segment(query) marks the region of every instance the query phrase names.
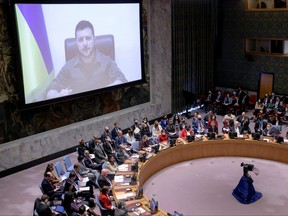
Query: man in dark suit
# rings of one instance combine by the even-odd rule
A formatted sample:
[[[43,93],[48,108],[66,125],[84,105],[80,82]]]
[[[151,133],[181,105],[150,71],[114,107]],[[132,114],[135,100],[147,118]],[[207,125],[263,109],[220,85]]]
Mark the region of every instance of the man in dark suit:
[[[255,133],[262,135],[263,134],[263,130],[267,127],[267,122],[265,121],[264,120],[262,116],[258,117],[255,123],[255,126],[254,127]]]
[[[52,210],[47,203],[48,203],[48,199],[50,198],[46,195],[42,195],[40,202],[36,204],[36,212],[37,212],[39,216],[48,216],[63,215],[59,213]]]
[[[95,159],[94,159],[97,164],[101,164],[105,162],[106,160],[107,162],[108,157],[104,149],[103,148],[101,140],[98,138],[96,138],[94,143],[95,143],[94,151]]]
[[[89,190],[84,190],[76,183],[79,180],[75,172],[73,171],[71,171],[69,175],[69,178],[66,179],[65,187],[64,188],[64,192],[73,192],[75,197],[85,197],[85,200],[88,201],[89,199],[89,198],[93,197],[94,191],[93,192],[93,187],[91,183],[91,181],[86,183],[86,187],[89,187]]]
[[[60,187],[58,186],[54,188],[54,187],[51,182],[52,181],[52,177],[50,173],[45,173],[44,179],[42,181],[41,186],[44,194],[48,195],[49,196],[49,200],[54,200],[54,198],[62,198],[60,197],[64,194],[62,193],[64,192],[60,191]]]
[[[281,134],[280,130],[276,127],[275,126],[273,127],[271,123],[267,123],[267,126],[266,127],[263,131],[263,135],[266,136],[270,136],[274,137],[279,135],[280,134]]]
[[[100,176],[98,178],[98,184],[100,188],[98,189],[102,189],[104,186],[108,186],[111,190],[113,185],[110,179],[108,177],[109,171],[106,169],[102,169]]]
[[[116,140],[115,139],[118,135],[118,130],[121,130],[121,128],[120,128],[118,123],[116,121],[114,124],[114,127],[111,131],[112,140]]]
[[[88,150],[87,149],[84,153],[84,158],[83,162],[86,167],[91,169],[94,170],[98,170],[100,172],[102,168],[102,164],[98,164],[91,159],[90,154]]]

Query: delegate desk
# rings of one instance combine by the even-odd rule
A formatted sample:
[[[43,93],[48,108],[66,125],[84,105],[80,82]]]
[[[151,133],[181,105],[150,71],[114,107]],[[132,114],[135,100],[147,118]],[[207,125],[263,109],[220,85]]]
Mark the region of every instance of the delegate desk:
[[[229,156],[238,157],[247,157],[271,160],[286,163],[288,163],[288,145],[285,143],[281,144],[269,142],[261,141],[248,140],[238,139],[229,139],[227,140],[213,140],[196,142],[192,142],[188,144],[175,146],[175,147],[164,150],[155,155],[145,162],[138,172],[137,185],[143,186],[146,181],[153,175],[159,171],[169,166],[182,162],[200,158],[219,157]],[[143,206],[147,206],[150,200],[145,197],[141,200],[131,200],[126,202],[127,204],[140,202]],[[168,215],[163,211],[159,210],[157,215]],[[118,187],[114,187],[113,192],[114,196]],[[158,204],[161,210],[161,203]]]

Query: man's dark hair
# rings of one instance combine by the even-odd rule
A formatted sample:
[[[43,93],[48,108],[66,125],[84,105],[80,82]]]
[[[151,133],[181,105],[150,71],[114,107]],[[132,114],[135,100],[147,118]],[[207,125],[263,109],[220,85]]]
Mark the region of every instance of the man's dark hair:
[[[79,214],[83,214],[86,210],[86,207],[83,205],[82,204],[79,208]]]
[[[92,24],[90,22],[85,20],[81,20],[76,26],[75,31],[75,38],[76,36],[77,31],[82,30],[86,28],[90,28],[92,31],[93,36],[94,34],[94,28]]]

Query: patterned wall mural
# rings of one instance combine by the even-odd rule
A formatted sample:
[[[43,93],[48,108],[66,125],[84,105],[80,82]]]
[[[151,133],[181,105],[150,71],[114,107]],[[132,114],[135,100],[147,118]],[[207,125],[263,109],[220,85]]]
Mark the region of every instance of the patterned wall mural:
[[[253,56],[248,58],[244,55],[243,48],[243,38],[288,38],[288,25],[287,21],[288,11],[258,12],[246,12],[244,6],[244,0],[223,0],[221,11],[222,17],[221,24],[222,28],[221,35],[221,49],[217,50],[218,60],[217,65],[216,86],[231,88],[238,88],[240,85],[243,89],[257,91],[258,87],[258,73],[261,72],[274,73],[274,91],[278,94],[288,94],[288,87],[287,89],[288,78],[287,74],[288,70],[288,58],[284,58],[267,56]]]
[[[12,32],[9,28],[10,18],[8,15],[8,5],[4,4],[0,4],[0,144],[63,126],[116,111],[133,106],[148,102],[150,101],[150,84],[148,66],[148,59],[147,17],[145,9],[143,7],[143,27],[145,58],[145,73],[147,84],[139,85],[120,89],[113,91],[69,101],[64,103],[59,103],[34,109],[26,110],[20,110],[18,104],[17,77],[15,69],[15,56],[13,52],[13,47]]]

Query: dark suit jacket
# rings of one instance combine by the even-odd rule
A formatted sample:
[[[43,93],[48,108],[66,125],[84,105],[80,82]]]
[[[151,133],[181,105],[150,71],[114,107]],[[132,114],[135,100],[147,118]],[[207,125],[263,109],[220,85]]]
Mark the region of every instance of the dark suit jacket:
[[[92,159],[90,159],[86,157],[85,156],[84,160],[83,160],[86,167],[91,169],[100,171],[102,169],[102,165],[100,164],[93,163]]]
[[[44,178],[42,181],[41,186],[45,194],[47,194],[50,198],[54,193],[54,189],[52,185],[48,179]]]
[[[105,161],[107,160],[107,155],[105,151],[102,146],[103,145],[97,144],[96,143],[94,151],[95,157],[95,159],[94,159],[96,163],[100,164]]]
[[[104,178],[101,174],[98,179],[98,183],[101,189],[102,188],[104,187],[102,186],[106,186],[111,187],[112,185],[105,179],[107,178]]]
[[[279,135],[281,133],[279,129],[274,126],[272,126],[269,132],[266,127],[263,131],[263,135],[266,136],[273,136],[271,137]]]
[[[113,140],[115,140],[115,139],[118,135],[118,130],[121,130],[121,128],[117,128],[116,130],[115,126],[111,131],[111,135]]]
[[[262,128],[260,128],[260,121],[256,121],[254,128],[255,132],[256,133],[260,133],[258,134],[262,135],[263,131],[266,127],[267,126],[267,122],[266,121],[262,121]]]
[[[49,206],[43,203],[39,203],[37,207],[36,206],[36,210],[39,216],[53,216],[56,215],[52,213],[52,211]]]

